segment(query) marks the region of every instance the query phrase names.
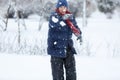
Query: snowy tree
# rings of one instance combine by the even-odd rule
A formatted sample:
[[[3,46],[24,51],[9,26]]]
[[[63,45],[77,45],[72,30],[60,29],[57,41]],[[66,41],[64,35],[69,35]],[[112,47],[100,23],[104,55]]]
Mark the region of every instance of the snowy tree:
[[[4,26],[1,25],[2,30],[5,31],[7,30],[8,24],[8,16],[12,16],[12,13],[10,13],[11,7],[11,6],[7,1],[8,0],[3,1],[0,1],[1,3],[0,9],[1,7],[0,13],[0,19],[3,21],[4,25]],[[4,7],[3,9],[2,7],[3,5]],[[6,5],[5,6],[5,4],[6,4]],[[6,18],[5,19],[5,17],[6,17]]]
[[[45,12],[44,17],[48,20],[49,19],[51,12],[53,12],[55,9],[55,3],[54,3],[50,1],[46,2],[46,4],[44,6],[44,14]]]
[[[92,0],[86,0],[86,16],[89,17],[90,17],[92,13],[96,11],[96,2],[95,2]]]
[[[87,10],[86,12],[87,4],[86,2],[88,1],[84,0],[83,3],[83,27],[86,27],[87,25],[87,14],[86,16],[87,12],[86,14]]]
[[[113,13],[114,13],[115,7],[116,5],[114,4],[116,3],[111,0],[98,0],[98,9],[102,12],[103,12],[108,15],[108,18],[111,18]]]
[[[120,16],[120,1],[118,0],[115,1],[116,5],[116,13],[117,11],[119,18]]]
[[[71,12],[76,16],[80,16],[80,13],[78,13],[79,11],[78,12],[79,8],[81,8],[80,5],[78,9],[78,3],[74,1],[69,1],[69,8],[70,12]]]

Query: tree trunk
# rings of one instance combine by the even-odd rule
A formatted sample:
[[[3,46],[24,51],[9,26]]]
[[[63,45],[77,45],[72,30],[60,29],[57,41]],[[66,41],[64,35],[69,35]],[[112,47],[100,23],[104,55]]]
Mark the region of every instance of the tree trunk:
[[[87,22],[86,9],[86,0],[84,0],[83,3],[83,27],[86,27],[87,26]]]

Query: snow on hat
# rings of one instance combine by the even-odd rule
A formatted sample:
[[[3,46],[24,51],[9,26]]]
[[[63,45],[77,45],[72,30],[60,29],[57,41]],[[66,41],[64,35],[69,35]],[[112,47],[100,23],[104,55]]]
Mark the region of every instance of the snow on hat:
[[[56,7],[57,8],[62,7],[60,6],[64,6],[68,8],[68,4],[66,0],[58,0]]]

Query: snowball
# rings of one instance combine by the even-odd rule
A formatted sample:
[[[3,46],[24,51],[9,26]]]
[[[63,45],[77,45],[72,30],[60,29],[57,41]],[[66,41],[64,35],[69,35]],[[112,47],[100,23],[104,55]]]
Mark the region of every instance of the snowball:
[[[62,27],[66,25],[62,20],[60,23],[60,24]]]
[[[55,45],[58,43],[55,41],[54,44]]]
[[[51,26],[51,28],[54,28],[54,26]]]
[[[54,15],[52,18],[52,21],[55,23],[59,22],[58,21],[57,17],[56,19]]]
[[[54,26],[50,24],[50,27],[53,28],[54,28]]]

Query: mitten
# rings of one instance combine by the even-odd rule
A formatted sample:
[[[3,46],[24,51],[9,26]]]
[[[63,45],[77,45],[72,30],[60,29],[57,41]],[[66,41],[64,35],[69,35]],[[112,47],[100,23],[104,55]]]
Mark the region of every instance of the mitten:
[[[77,38],[77,40],[81,41],[80,42],[80,45],[82,45],[83,39],[82,41],[82,36],[80,34]]]
[[[74,16],[71,14],[65,14],[62,16],[64,20],[70,19]]]

